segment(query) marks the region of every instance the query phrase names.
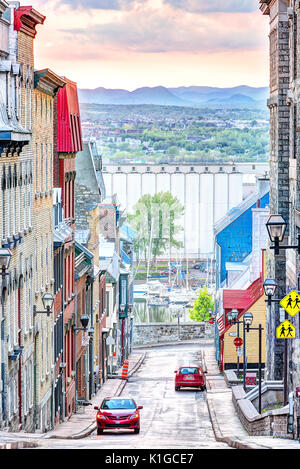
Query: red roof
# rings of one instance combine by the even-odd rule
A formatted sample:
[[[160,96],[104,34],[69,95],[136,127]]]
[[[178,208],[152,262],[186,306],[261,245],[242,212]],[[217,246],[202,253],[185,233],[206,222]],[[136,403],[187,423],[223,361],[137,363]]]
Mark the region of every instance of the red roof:
[[[224,311],[223,315],[218,318],[217,323],[219,331],[219,335],[222,335],[232,326],[227,323],[227,319],[226,314],[233,309],[237,309],[239,312],[238,320],[246,312],[247,312],[252,305],[264,294],[263,283],[263,279],[262,274],[258,279],[253,282],[246,290],[223,290],[223,307]]]
[[[82,136],[81,127],[79,106],[77,90],[77,85],[73,82],[63,77],[63,78],[67,83],[64,87],[59,90],[57,96],[57,130],[58,152],[65,153],[74,153],[82,150]]]

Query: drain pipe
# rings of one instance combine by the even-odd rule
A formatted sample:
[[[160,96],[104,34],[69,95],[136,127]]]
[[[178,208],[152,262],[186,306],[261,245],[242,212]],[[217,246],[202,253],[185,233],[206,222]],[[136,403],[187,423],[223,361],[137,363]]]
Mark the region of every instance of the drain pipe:
[[[294,392],[290,392],[289,395],[288,399],[289,403],[289,411],[288,422],[288,426],[287,430],[289,434],[293,433],[294,414]]]

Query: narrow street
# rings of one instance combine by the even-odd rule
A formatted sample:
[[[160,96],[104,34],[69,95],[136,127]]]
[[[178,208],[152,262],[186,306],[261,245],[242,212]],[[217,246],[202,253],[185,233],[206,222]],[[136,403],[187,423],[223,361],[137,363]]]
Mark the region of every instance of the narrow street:
[[[206,401],[206,393],[190,389],[174,392],[174,372],[178,366],[199,363],[201,356],[201,351],[198,344],[149,348],[144,362],[139,371],[130,378],[122,394],[134,398],[138,405],[142,405],[141,416],[141,431],[138,435],[124,431],[106,431],[103,435],[97,436],[95,432],[87,438],[79,440],[42,440],[42,447],[53,448],[75,448],[132,449],[157,448],[164,449],[230,449],[226,444],[216,442],[210,421]]]

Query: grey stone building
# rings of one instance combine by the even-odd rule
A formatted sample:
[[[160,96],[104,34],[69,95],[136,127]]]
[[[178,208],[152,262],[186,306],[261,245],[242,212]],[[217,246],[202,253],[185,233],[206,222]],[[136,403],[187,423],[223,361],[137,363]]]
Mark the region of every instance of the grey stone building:
[[[290,76],[290,26],[287,12],[289,1],[275,0],[264,1],[260,0],[260,8],[263,14],[269,16],[270,22],[270,32],[269,36],[270,44],[270,97],[267,104],[270,110],[270,214],[281,214],[289,225],[289,172],[290,128],[290,108],[287,100]],[[283,341],[276,340],[276,328],[280,323],[279,308],[278,304],[273,304],[267,315],[268,338],[267,357],[267,378],[279,380],[283,378]],[[277,293],[278,297],[284,297],[286,290],[286,251],[280,251],[280,255],[275,257],[272,251],[267,250],[267,277],[275,279],[278,285]],[[288,242],[289,229],[287,229],[285,243]]]
[[[299,50],[300,42],[299,30],[300,22],[300,5],[298,0],[260,0],[260,8],[263,14],[269,16],[270,22],[270,96],[268,103],[270,110],[270,214],[281,214],[287,223],[287,229],[282,245],[297,246],[300,224],[300,202],[299,191],[300,169],[299,165],[300,151],[299,131],[300,132],[299,96],[300,60]],[[268,332],[269,342],[267,346],[268,357],[267,362],[269,379],[278,379],[287,378],[286,397],[291,392],[295,392],[296,388],[300,383],[300,347],[299,343],[300,331],[299,314],[293,317],[284,313],[287,318],[296,327],[296,339],[287,341],[276,340],[276,328],[284,317],[279,310],[279,305],[274,303],[268,314]],[[280,255],[276,256],[268,249],[267,277],[276,279],[279,287],[275,296],[280,299],[292,290],[300,290],[300,272],[299,257],[297,249],[280,250]],[[300,415],[299,399],[296,399],[296,414]]]

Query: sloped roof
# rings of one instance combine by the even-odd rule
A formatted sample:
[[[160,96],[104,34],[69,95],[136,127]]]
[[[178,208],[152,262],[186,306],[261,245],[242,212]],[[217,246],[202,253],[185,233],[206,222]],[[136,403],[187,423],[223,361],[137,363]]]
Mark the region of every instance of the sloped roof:
[[[261,191],[257,191],[249,196],[248,198],[243,201],[237,206],[228,211],[225,216],[215,223],[214,227],[214,231],[215,235],[219,234],[222,231],[239,217],[251,207],[260,199],[269,193],[269,188],[268,188]]]
[[[248,311],[251,306],[264,294],[263,283],[263,277],[262,275],[257,279],[245,290],[223,290],[223,308],[224,312],[217,320],[217,324],[219,331],[220,336],[225,334],[225,333],[232,325],[227,324],[226,314],[233,309],[237,309],[239,311],[238,320],[242,317],[244,313]]]

